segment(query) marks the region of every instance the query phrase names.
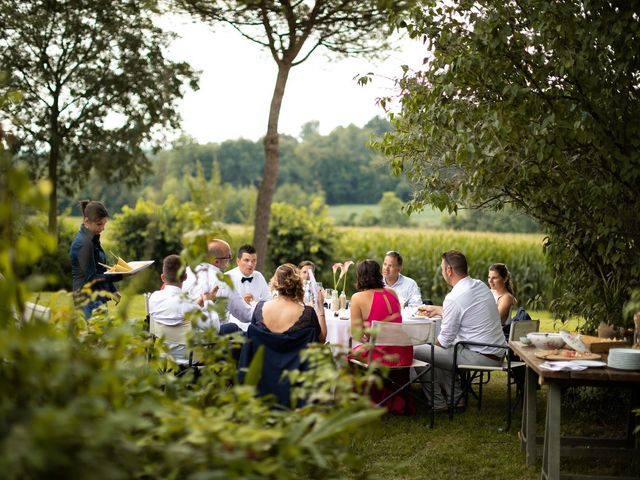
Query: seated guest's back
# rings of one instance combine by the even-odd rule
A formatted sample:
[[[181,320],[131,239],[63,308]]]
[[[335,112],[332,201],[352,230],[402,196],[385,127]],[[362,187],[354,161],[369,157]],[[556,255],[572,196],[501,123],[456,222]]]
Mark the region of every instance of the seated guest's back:
[[[150,332],[160,337],[164,337],[171,356],[180,364],[188,364],[188,355],[186,351],[186,338],[191,329],[191,320],[190,315],[199,315],[200,319],[197,323],[198,329],[213,328],[218,332],[220,327],[218,314],[207,308],[203,310],[203,306],[210,307],[219,287],[214,287],[209,291],[200,295],[196,301],[191,300],[187,295],[182,293],[182,284],[187,276],[185,272],[180,273],[182,265],[179,255],[168,255],[163,262],[163,272],[161,276],[164,285],[163,289],[156,291],[149,297]]]
[[[322,306],[314,308],[303,304],[303,283],[298,269],[292,263],[279,266],[271,280],[271,288],[277,292],[277,296],[271,300],[258,302],[254,311],[251,323],[247,331],[248,340],[243,347],[239,363],[241,382],[244,377],[244,371],[249,365],[253,357],[262,345],[265,349],[264,360],[261,379],[258,385],[258,390],[260,395],[273,394],[280,405],[290,406],[290,385],[287,379],[282,379],[282,372],[303,368],[300,364],[299,352],[311,342],[324,342],[326,335],[326,325]]]
[[[380,266],[376,261],[367,259],[360,262],[357,267],[356,274],[356,286],[359,291],[352,296],[350,306],[351,328],[354,340],[368,340],[360,335],[364,328],[369,328],[374,320],[402,323],[401,308],[397,296],[393,289],[385,288]],[[386,365],[411,365],[413,357],[413,346],[386,346],[384,347],[376,347],[372,358]],[[357,345],[351,355],[368,358],[368,350],[362,345]]]

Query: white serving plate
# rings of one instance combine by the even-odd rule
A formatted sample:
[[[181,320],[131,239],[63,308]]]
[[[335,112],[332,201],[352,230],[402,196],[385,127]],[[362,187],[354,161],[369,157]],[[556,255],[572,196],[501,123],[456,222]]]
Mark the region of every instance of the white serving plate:
[[[148,267],[155,262],[153,260],[146,261],[131,261],[126,263],[133,268],[132,270],[125,272],[105,272],[104,275],[132,275]]]
[[[607,363],[603,361],[593,360],[574,360],[573,364],[590,368],[596,368],[603,367],[607,365]]]

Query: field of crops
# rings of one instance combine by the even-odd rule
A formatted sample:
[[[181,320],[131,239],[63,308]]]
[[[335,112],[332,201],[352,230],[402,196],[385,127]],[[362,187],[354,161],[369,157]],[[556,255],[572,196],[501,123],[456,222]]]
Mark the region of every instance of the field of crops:
[[[380,205],[374,204],[368,205],[358,204],[346,204],[342,205],[328,206],[328,213],[338,224],[342,223],[354,215],[359,216],[367,210],[371,211],[374,215],[379,216]],[[427,207],[423,211],[412,214],[410,219],[415,228],[442,228],[442,218],[449,215],[433,208]]]
[[[338,227],[335,252],[332,261],[341,262],[350,259],[356,261],[371,257],[382,263],[385,251],[398,250],[404,258],[403,274],[415,279],[421,288],[423,297],[440,304],[449,289],[440,274],[440,258],[444,251],[456,249],[465,253],[469,263],[470,273],[473,277],[486,280],[489,265],[498,262],[505,263],[512,273],[519,304],[531,309],[542,309],[548,306],[551,285],[549,273],[542,249],[543,235],[468,232],[451,230],[409,229]],[[243,242],[251,240],[251,229],[235,226],[229,229],[232,244],[236,246]],[[328,267],[318,273],[325,286],[333,286],[332,273]],[[355,272],[351,270],[348,278],[347,293],[354,292]]]

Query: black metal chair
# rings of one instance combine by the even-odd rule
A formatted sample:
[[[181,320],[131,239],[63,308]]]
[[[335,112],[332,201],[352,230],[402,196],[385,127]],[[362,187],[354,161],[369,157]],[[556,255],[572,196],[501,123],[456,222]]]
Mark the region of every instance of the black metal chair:
[[[524,372],[525,364],[519,360],[507,346],[501,345],[467,341],[456,342],[454,348],[453,365],[454,373],[449,404],[449,419],[453,418],[455,407],[453,403],[455,396],[455,378],[460,378],[465,408],[468,404],[469,396],[473,396],[477,401],[479,411],[482,405],[483,386],[490,381],[492,372],[504,372],[506,376],[507,403],[506,418],[506,426],[500,430],[507,432],[510,428],[513,413],[522,400],[524,393],[523,382],[518,380],[524,378]],[[463,348],[468,346],[491,347],[504,351],[502,364],[493,366],[466,364],[458,364],[458,352]],[[538,331],[539,327],[539,320],[524,320],[511,323],[509,340],[517,339],[531,332]],[[512,400],[512,388],[516,386],[516,397]]]
[[[370,344],[367,362],[351,357],[350,362],[363,368],[373,368],[380,371],[373,358],[373,353],[376,347],[389,346],[407,346],[430,345],[432,359],[435,340],[436,323],[430,320],[397,323],[376,321],[372,321]],[[435,370],[431,364],[414,358],[411,365],[405,366],[386,366],[382,368],[392,371],[408,370],[409,380],[403,384],[398,383],[388,376],[383,376],[384,381],[392,391],[384,398],[378,402],[378,406],[382,406],[394,397],[402,392],[407,392],[418,401],[427,404],[426,400],[421,389],[419,394],[414,393],[410,387],[412,384],[427,385],[433,399],[434,377]],[[433,428],[435,417],[433,408],[429,405],[430,415],[430,427]],[[411,379],[411,369],[415,369],[415,376]],[[424,380],[428,374],[428,379]]]

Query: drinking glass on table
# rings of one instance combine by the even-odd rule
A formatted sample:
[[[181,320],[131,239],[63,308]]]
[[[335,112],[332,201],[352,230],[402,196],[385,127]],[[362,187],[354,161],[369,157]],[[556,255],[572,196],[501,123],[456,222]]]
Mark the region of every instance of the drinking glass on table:
[[[398,294],[398,299],[400,306],[401,309],[405,307],[406,303],[406,299],[403,296],[399,295]]]
[[[408,302],[408,306],[413,308],[417,308],[418,306],[422,305],[422,300],[421,296],[416,294],[411,296]]]
[[[333,294],[334,290],[330,288],[326,288],[324,291],[325,295],[325,306],[328,308],[330,308],[331,301]]]

